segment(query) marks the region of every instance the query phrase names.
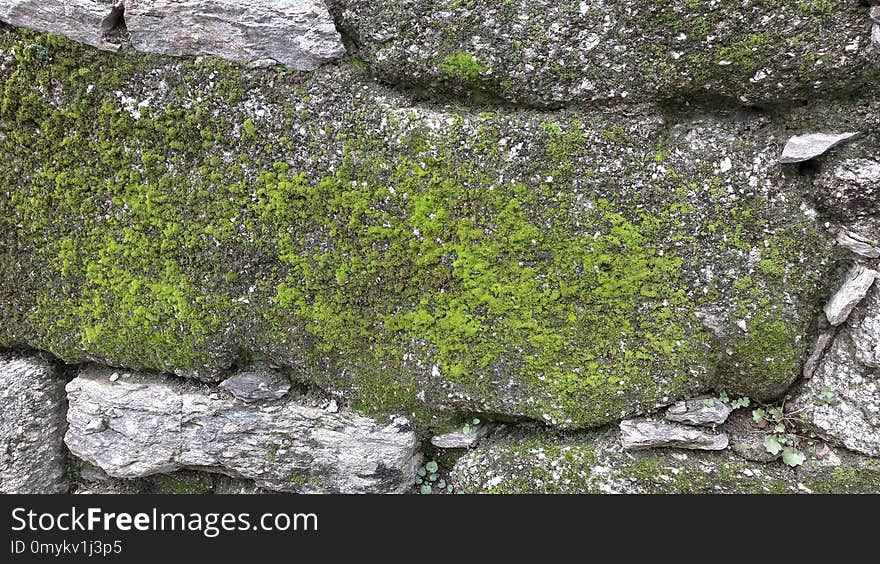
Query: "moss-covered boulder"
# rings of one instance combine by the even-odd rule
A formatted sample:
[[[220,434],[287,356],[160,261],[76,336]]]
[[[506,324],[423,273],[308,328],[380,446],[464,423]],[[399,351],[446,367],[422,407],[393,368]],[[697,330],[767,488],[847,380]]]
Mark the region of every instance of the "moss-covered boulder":
[[[687,493],[691,494],[880,493],[880,459],[861,456],[839,448],[825,450],[821,457],[810,455],[798,468],[790,468],[781,461],[762,463],[743,459],[729,449],[719,452],[701,452],[672,449],[656,449],[640,451],[627,451],[622,448],[617,430],[561,434],[535,429],[518,428],[497,434],[492,442],[477,447],[456,461],[451,478],[456,489],[465,493],[543,494],[549,493],[576,494],[596,493],[653,494]]]
[[[855,1],[803,0],[752,0],[720,2],[716,0],[605,0],[597,1],[523,0],[482,2],[469,0],[329,0],[350,43],[377,76],[392,83],[408,85],[423,94],[448,94],[475,100],[552,107],[575,103],[588,105],[653,101],[667,99],[718,98],[746,104],[787,105],[820,96],[838,97],[877,84],[877,58],[880,46],[872,42],[868,3]]]
[[[668,115],[649,105],[627,111],[483,111],[424,105],[373,82],[355,60],[304,75],[287,69],[248,70],[214,59],[177,59],[139,54],[126,47],[110,55],[54,37],[2,27],[0,31],[0,267],[0,346],[25,345],[50,351],[68,362],[92,361],[216,380],[233,364],[262,359],[287,367],[295,380],[333,390],[364,411],[412,411],[418,417],[442,409],[536,419],[572,429],[600,425],[714,388],[762,399],[779,396],[796,377],[817,309],[843,274],[828,237],[803,199],[810,177],[775,163],[786,136],[814,118],[808,113],[715,112]]]

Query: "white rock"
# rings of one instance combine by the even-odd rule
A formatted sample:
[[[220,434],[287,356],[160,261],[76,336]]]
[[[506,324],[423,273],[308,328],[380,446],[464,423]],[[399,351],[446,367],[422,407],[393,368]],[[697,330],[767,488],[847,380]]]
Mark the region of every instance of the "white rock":
[[[847,318],[854,308],[867,294],[878,274],[878,272],[855,263],[848,273],[844,283],[824,307],[828,321],[834,326],[842,324]]]
[[[112,384],[107,380],[107,369],[86,367],[67,386],[69,405],[67,417],[69,426],[64,439],[71,452],[116,478],[135,478],[187,468],[219,472],[234,477],[252,479],[260,487],[274,491],[360,493],[401,493],[411,486],[421,458],[417,450],[418,440],[407,421],[381,423],[348,410],[333,414],[321,409],[300,405],[288,399],[268,404],[246,404],[231,398],[210,398],[210,389],[178,379],[139,374]],[[96,430],[95,420],[107,421],[105,430]]]
[[[835,239],[838,244],[856,254],[868,258],[876,258],[880,257],[880,247],[878,247],[876,242],[870,241],[856,234],[841,229],[836,234]]]
[[[722,450],[727,448],[729,440],[726,433],[715,434],[698,428],[661,421],[653,421],[645,419],[623,420],[619,426],[621,431],[620,440],[623,447],[627,449],[638,449],[668,447],[703,450]]]
[[[781,156],[778,162],[785,163],[794,163],[806,161],[822,155],[830,149],[859,135],[859,132],[844,132],[846,133],[833,134],[819,133],[796,136],[792,137],[787,143],[784,148]]]
[[[122,0],[0,0],[0,20],[14,25],[65,36],[73,40],[106,50],[115,51],[119,46],[106,40],[105,34],[111,30],[121,15]]]
[[[877,377],[877,369],[880,365],[880,288],[875,288],[838,333],[830,349],[826,353],[813,377],[801,387],[790,407],[821,436],[833,444],[840,444],[853,451],[875,457],[880,456],[880,381]]]
[[[331,15],[323,0],[264,0],[257,2],[246,0],[126,0],[125,19],[132,45],[138,50],[173,55],[216,55],[226,59],[261,66],[276,62],[300,70],[312,70],[322,64],[343,57],[345,51]]]

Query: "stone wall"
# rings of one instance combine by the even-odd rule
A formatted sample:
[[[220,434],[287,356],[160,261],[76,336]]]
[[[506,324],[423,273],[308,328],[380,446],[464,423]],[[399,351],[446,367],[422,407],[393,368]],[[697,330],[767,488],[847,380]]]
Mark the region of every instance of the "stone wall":
[[[863,2],[678,0],[646,3],[627,0],[504,2],[295,0],[258,3],[136,0],[0,1],[0,270],[0,346],[8,350],[0,370],[4,406],[1,490],[374,492],[435,491],[875,491],[880,432],[878,391],[880,187],[880,9]]]

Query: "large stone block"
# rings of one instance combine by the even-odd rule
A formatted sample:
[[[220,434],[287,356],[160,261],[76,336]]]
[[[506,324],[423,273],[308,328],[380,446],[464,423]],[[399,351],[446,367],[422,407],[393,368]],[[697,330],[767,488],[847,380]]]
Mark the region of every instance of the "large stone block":
[[[260,487],[278,491],[344,493],[400,493],[412,486],[419,459],[417,439],[408,423],[402,419],[382,423],[349,411],[331,412],[299,404],[292,399],[254,405],[221,395],[214,389],[180,380],[134,373],[111,379],[113,372],[110,368],[85,367],[67,386],[69,428],[64,440],[72,452],[115,478],[135,478],[189,468],[214,471],[253,480]]]

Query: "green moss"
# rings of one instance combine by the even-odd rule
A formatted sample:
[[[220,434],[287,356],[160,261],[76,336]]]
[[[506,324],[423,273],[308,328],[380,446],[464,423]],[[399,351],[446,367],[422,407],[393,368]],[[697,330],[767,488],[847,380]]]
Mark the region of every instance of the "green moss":
[[[825,466],[814,460],[808,460],[803,469],[801,478],[804,484],[815,493],[830,494],[875,494],[880,493],[880,460],[854,454],[839,449],[835,452],[841,459],[840,465],[834,466]]]
[[[746,322],[747,331],[743,336],[733,342],[733,348],[736,352],[734,366],[727,369],[736,373],[734,388],[737,393],[761,399],[768,399],[777,395],[789,385],[793,380],[806,346],[805,339],[799,339],[800,332],[792,328],[790,322],[783,318],[777,317],[770,311],[761,311]],[[726,379],[722,370],[722,382]]]
[[[469,81],[474,81],[478,79],[481,73],[487,72],[488,68],[484,63],[473,55],[469,53],[461,51],[457,51],[446,58],[440,65],[440,69],[449,76]]]
[[[44,348],[69,361],[92,359],[133,367],[212,377],[238,359],[266,355],[296,366],[310,383],[352,390],[355,405],[366,412],[407,411],[423,422],[451,389],[478,404],[491,397],[499,373],[523,390],[519,414],[573,426],[597,425],[701,388],[714,368],[707,335],[692,314],[697,303],[683,274],[683,254],[698,245],[692,233],[691,171],[670,171],[662,182],[619,196],[587,164],[598,161],[590,135],[599,135],[626,160],[641,141],[625,124],[561,119],[544,123],[534,170],[516,170],[501,149],[501,131],[516,131],[505,115],[483,114],[475,131],[465,129],[463,117],[439,132],[418,123],[419,116],[359,105],[342,125],[308,119],[310,97],[294,75],[274,74],[264,93],[282,107],[275,122],[256,124],[226,99],[244,100],[255,76],[217,60],[184,61],[168,80],[169,99],[134,116],[114,95],[123,83],[148,80],[151,61],[125,52],[111,57],[49,36],[3,30],[1,48],[16,52],[19,60],[4,73],[2,172],[12,196],[0,203],[0,228],[14,234],[12,252],[2,258],[14,274],[2,289],[5,339]],[[767,365],[781,374],[801,350],[772,314],[750,328],[767,339],[739,346],[748,369]],[[720,208],[708,219],[735,251],[753,248],[749,213]],[[484,72],[480,62],[459,53],[450,69],[467,74]],[[779,255],[764,276],[783,278],[796,247]],[[297,119],[313,125],[301,145],[288,138]],[[372,117],[405,133],[393,141],[376,132]],[[329,167],[327,155],[339,150],[345,155]],[[668,159],[661,145],[655,144],[654,160]],[[63,91],[62,100],[51,100],[39,93]],[[596,188],[569,189],[581,182],[595,182]],[[635,156],[623,166],[644,166]],[[478,154],[461,151],[462,139]],[[754,287],[766,289],[756,272]],[[743,308],[757,307],[750,295]]]
[[[148,480],[153,489],[156,493],[165,494],[183,495],[192,494],[205,494],[212,493],[214,487],[211,478],[205,475],[192,473],[183,471],[170,474],[161,474],[149,477]]]

